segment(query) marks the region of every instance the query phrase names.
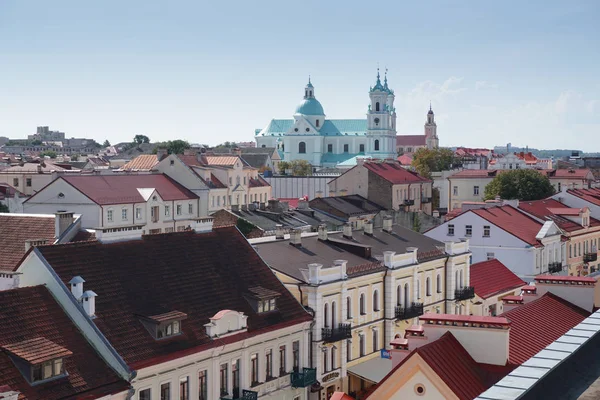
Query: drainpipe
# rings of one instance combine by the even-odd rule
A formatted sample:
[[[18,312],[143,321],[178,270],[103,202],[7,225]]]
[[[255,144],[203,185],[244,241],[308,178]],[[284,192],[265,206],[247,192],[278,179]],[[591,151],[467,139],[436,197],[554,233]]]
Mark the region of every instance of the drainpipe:
[[[171,211],[173,219],[173,231],[176,232],[176,228],[175,213],[175,208],[174,201],[173,199],[172,204]]]
[[[448,295],[447,291],[448,287],[447,268],[448,268],[447,264],[450,258],[450,256],[447,256],[447,257],[444,264],[444,272],[445,280],[444,284],[445,288],[444,310],[444,314],[447,314],[447,301],[448,303],[447,295]]]
[[[317,367],[313,365],[313,345],[312,347],[313,341],[313,329],[316,322],[314,318],[315,315],[314,310],[310,311],[306,310],[312,315],[313,319],[310,325],[309,332],[309,348],[310,346],[309,353],[309,364],[311,368],[315,368]],[[300,304],[304,306],[303,301],[303,294],[300,283],[297,284],[297,285],[300,295]]]

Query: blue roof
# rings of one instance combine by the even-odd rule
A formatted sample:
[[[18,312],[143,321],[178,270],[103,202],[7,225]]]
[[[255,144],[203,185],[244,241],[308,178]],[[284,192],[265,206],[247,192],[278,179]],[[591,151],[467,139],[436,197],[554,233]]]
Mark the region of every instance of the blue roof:
[[[367,129],[367,119],[341,119],[339,120],[326,120],[319,131],[320,135],[327,136],[365,136]],[[264,130],[260,131],[267,136],[282,136],[291,129],[294,123],[294,119],[284,120],[279,120],[273,119]]]
[[[311,115],[324,115],[324,111],[322,105],[315,97],[310,97],[303,100],[297,107],[294,114]]]

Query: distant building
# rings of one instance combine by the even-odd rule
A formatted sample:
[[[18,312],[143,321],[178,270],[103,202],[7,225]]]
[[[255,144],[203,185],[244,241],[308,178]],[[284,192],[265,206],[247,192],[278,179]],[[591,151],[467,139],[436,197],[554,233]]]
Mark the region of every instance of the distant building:
[[[5,183],[10,185],[20,192],[28,196],[33,195],[60,176],[67,175],[79,175],[81,171],[77,169],[72,169],[70,165],[58,165],[48,160],[39,160],[36,162],[29,162],[23,163],[1,170],[0,171],[0,183]]]
[[[473,315],[486,316],[496,316],[504,312],[503,299],[507,296],[519,296],[523,287],[528,284],[511,271],[497,259],[490,259],[470,265],[470,284],[474,289],[475,294],[474,303],[471,308]]]
[[[437,149],[439,146],[439,139],[437,133],[437,125],[435,121],[434,113],[430,104],[430,108],[427,114],[427,119],[424,128],[424,135],[398,135],[396,138],[396,149],[398,154],[410,156],[416,152],[420,148]]]

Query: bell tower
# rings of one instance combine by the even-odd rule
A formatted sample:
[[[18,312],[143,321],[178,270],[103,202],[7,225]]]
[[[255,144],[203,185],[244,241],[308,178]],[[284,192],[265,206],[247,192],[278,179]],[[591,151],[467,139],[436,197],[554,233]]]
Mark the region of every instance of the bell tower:
[[[424,126],[425,133],[426,145],[428,149],[437,149],[439,146],[439,139],[437,135],[437,126],[435,122],[434,116],[434,112],[432,111],[431,102],[430,104],[430,108],[427,114],[427,118],[426,122]]]
[[[394,106],[394,92],[389,88],[387,78],[387,69],[384,76],[384,84],[381,83],[379,68],[377,70],[377,77],[375,86],[371,87],[369,93],[370,101],[367,114],[367,148],[366,155],[372,158],[383,159],[396,158],[396,114]]]

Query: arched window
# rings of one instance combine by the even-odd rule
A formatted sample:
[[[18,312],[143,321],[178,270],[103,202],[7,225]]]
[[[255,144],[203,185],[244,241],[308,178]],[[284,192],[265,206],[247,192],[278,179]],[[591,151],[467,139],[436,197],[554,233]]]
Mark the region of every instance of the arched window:
[[[362,294],[360,296],[360,313],[361,315],[365,315],[366,313],[365,300],[365,296],[366,295]]]
[[[337,324],[336,317],[337,310],[336,307],[336,303],[334,300],[331,305],[331,324],[332,328],[335,328]]]
[[[378,292],[376,289],[373,293],[373,311],[379,311]]]
[[[429,277],[427,277],[426,280],[426,296],[431,296],[431,281]]]
[[[379,151],[379,140],[375,140],[374,147],[375,151]]]
[[[316,123],[316,127],[319,127],[319,121],[317,118]]]
[[[327,327],[329,326],[328,321],[329,323],[329,314],[328,303],[324,304],[324,308],[323,321],[324,326]]]
[[[299,148],[298,152],[301,154],[305,154],[306,152],[306,143],[304,142],[300,142],[299,144]]]
[[[417,279],[416,282],[416,298],[419,299],[421,298],[420,293],[420,280]]]
[[[461,285],[459,278],[459,273],[460,272],[456,271],[455,276],[455,287],[456,289],[460,289]]]
[[[376,112],[380,111],[380,103],[378,102],[376,102],[375,109],[375,111],[378,111]]]
[[[404,286],[404,307],[408,307],[409,306],[410,294],[409,289],[409,285],[407,282]]]
[[[351,301],[351,297],[347,297],[347,319],[352,319],[352,310]]]
[[[311,91],[309,91],[309,96],[311,96],[312,98],[313,92]]]
[[[403,305],[402,302],[402,287],[403,286],[399,285],[397,287],[397,304],[398,306]]]
[[[441,275],[439,274],[437,274],[436,281],[436,291],[437,293],[441,293]]]
[[[460,279],[459,277],[460,281],[459,279],[460,285],[460,289],[463,289],[463,272],[461,269],[460,274]]]

